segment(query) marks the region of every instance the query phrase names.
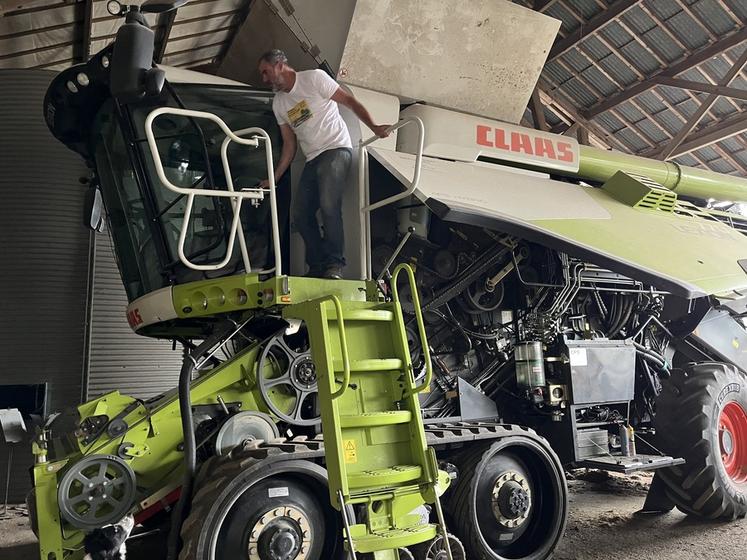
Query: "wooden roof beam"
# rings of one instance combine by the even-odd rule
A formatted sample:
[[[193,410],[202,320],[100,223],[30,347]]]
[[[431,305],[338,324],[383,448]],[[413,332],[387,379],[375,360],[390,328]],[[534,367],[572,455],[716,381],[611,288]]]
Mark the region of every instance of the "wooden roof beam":
[[[564,37],[556,40],[548,56],[547,63],[560,56],[575,46],[586,37],[595,33],[630,9],[639,4],[643,0],[617,0],[616,2],[590,19],[586,24],[581,24],[573,31]]]
[[[662,76],[667,77],[674,77],[681,73],[701,64],[711,58],[718,55],[747,40],[747,26],[718,41],[695,51],[678,62],[638,83],[632,85],[618,94],[613,95],[581,112],[586,119],[590,119],[652,88],[657,85],[656,79]]]

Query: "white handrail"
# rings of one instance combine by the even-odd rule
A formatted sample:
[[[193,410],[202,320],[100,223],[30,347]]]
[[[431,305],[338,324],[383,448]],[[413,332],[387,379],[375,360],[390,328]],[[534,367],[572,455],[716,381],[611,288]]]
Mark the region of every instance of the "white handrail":
[[[279,231],[279,220],[277,210],[276,187],[274,176],[274,163],[272,157],[272,145],[271,140],[267,132],[263,129],[256,127],[251,127],[234,131],[234,135],[254,134],[259,136],[265,143],[266,148],[265,152],[268,175],[270,202],[271,224],[272,230],[273,248],[275,256],[275,266],[271,269],[262,270],[261,272],[269,272],[274,270],[276,275],[282,275],[282,264]],[[224,167],[228,166],[227,151],[228,146],[234,138],[227,136],[224,140],[221,147],[221,157]],[[246,263],[249,259],[247,252],[242,230],[242,238],[240,238],[240,243],[242,251],[246,256]],[[227,184],[229,189],[233,191],[233,183],[231,175],[227,176]]]
[[[421,119],[417,117],[409,117],[400,121],[387,130],[391,133],[409,124],[416,124],[418,127],[418,149],[416,153],[415,167],[414,174],[409,187],[403,192],[366,206],[361,209],[370,212],[376,209],[387,205],[412,195],[416,189],[419,182],[422,164],[424,137],[424,125]],[[374,136],[359,145],[362,151],[369,145],[379,139],[379,136]]]
[[[254,127],[233,132],[222,119],[212,113],[169,107],[163,107],[152,110],[145,120],[145,132],[158,178],[166,188],[176,193],[187,196],[185,211],[179,238],[178,255],[184,265],[195,270],[215,270],[225,267],[232,258],[236,237],[240,230],[239,240],[245,269],[248,273],[252,269],[240,220],[241,205],[244,200],[264,200],[266,190],[270,195],[272,230],[275,254],[275,267],[276,275],[282,275],[279,235],[271,139],[265,130]],[[170,182],[166,175],[156,141],[152,126],[155,119],[165,114],[210,120],[219,126],[226,136],[221,147],[221,159],[227,184],[227,191],[181,187]],[[187,231],[195,196],[223,197],[231,199],[233,216],[225,258],[220,263],[208,265],[200,265],[190,262],[184,252]],[[227,155],[228,144],[232,141],[248,147],[259,148],[260,139],[265,142],[266,162],[268,170],[269,189],[265,189],[257,187],[234,190],[231,170]],[[254,134],[253,138],[242,138],[237,134],[250,134]]]
[[[425,128],[421,119],[417,117],[409,117],[400,121],[387,129],[391,133],[409,124],[415,124],[418,128],[418,148],[416,154],[414,174],[409,186],[405,191],[384,199],[373,204],[369,204],[370,193],[369,189],[368,158],[366,147],[379,139],[377,135],[359,143],[359,150],[358,167],[359,193],[361,204],[360,210],[362,222],[362,234],[361,267],[365,274],[365,279],[373,278],[371,248],[371,236],[370,213],[374,210],[398,201],[412,195],[417,188],[420,178],[422,163]]]

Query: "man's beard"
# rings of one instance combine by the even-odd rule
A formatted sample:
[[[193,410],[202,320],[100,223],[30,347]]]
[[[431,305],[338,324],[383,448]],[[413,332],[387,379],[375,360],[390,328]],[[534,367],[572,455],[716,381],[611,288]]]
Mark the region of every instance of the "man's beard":
[[[276,92],[283,91],[285,86],[285,79],[281,76],[279,76],[276,80],[272,82],[272,88],[273,92]]]

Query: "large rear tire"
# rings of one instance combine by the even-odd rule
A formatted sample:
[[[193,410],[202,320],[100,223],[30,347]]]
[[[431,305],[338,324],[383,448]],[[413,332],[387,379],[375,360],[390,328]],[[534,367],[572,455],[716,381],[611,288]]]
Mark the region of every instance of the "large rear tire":
[[[181,528],[182,548],[178,560],[214,560],[227,560],[246,558],[253,560],[298,560],[330,560],[339,557],[341,530],[335,512],[328,504],[326,471],[318,465],[307,461],[291,460],[265,464],[250,458],[226,458],[209,464],[209,472],[202,472],[192,503],[190,514]]]
[[[463,543],[469,560],[544,560],[550,556],[558,544],[564,532],[567,518],[567,488],[563,469],[557,456],[545,440],[529,429],[506,426],[504,437],[494,442],[473,445],[463,454],[451,459],[457,466],[459,474],[456,484],[442,499],[451,518],[450,527]]]
[[[663,389],[658,401],[656,418],[657,440],[662,451],[673,456],[684,457],[686,464],[657,471],[666,486],[666,494],[678,508],[685,513],[709,519],[736,519],[747,515],[747,378],[731,365],[719,363],[700,363],[673,370],[671,377],[663,382]]]

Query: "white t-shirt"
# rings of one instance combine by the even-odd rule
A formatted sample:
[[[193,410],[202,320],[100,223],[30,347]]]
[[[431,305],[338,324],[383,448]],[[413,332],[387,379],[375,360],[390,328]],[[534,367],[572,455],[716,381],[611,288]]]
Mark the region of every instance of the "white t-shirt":
[[[348,130],[339,112],[337,103],[330,99],[340,86],[322,70],[316,69],[297,72],[295,84],[290,92],[277,92],[273,101],[273,110],[279,125],[286,124],[292,127],[307,161],[311,160],[326,150],[344,147],[351,148],[352,145]]]

